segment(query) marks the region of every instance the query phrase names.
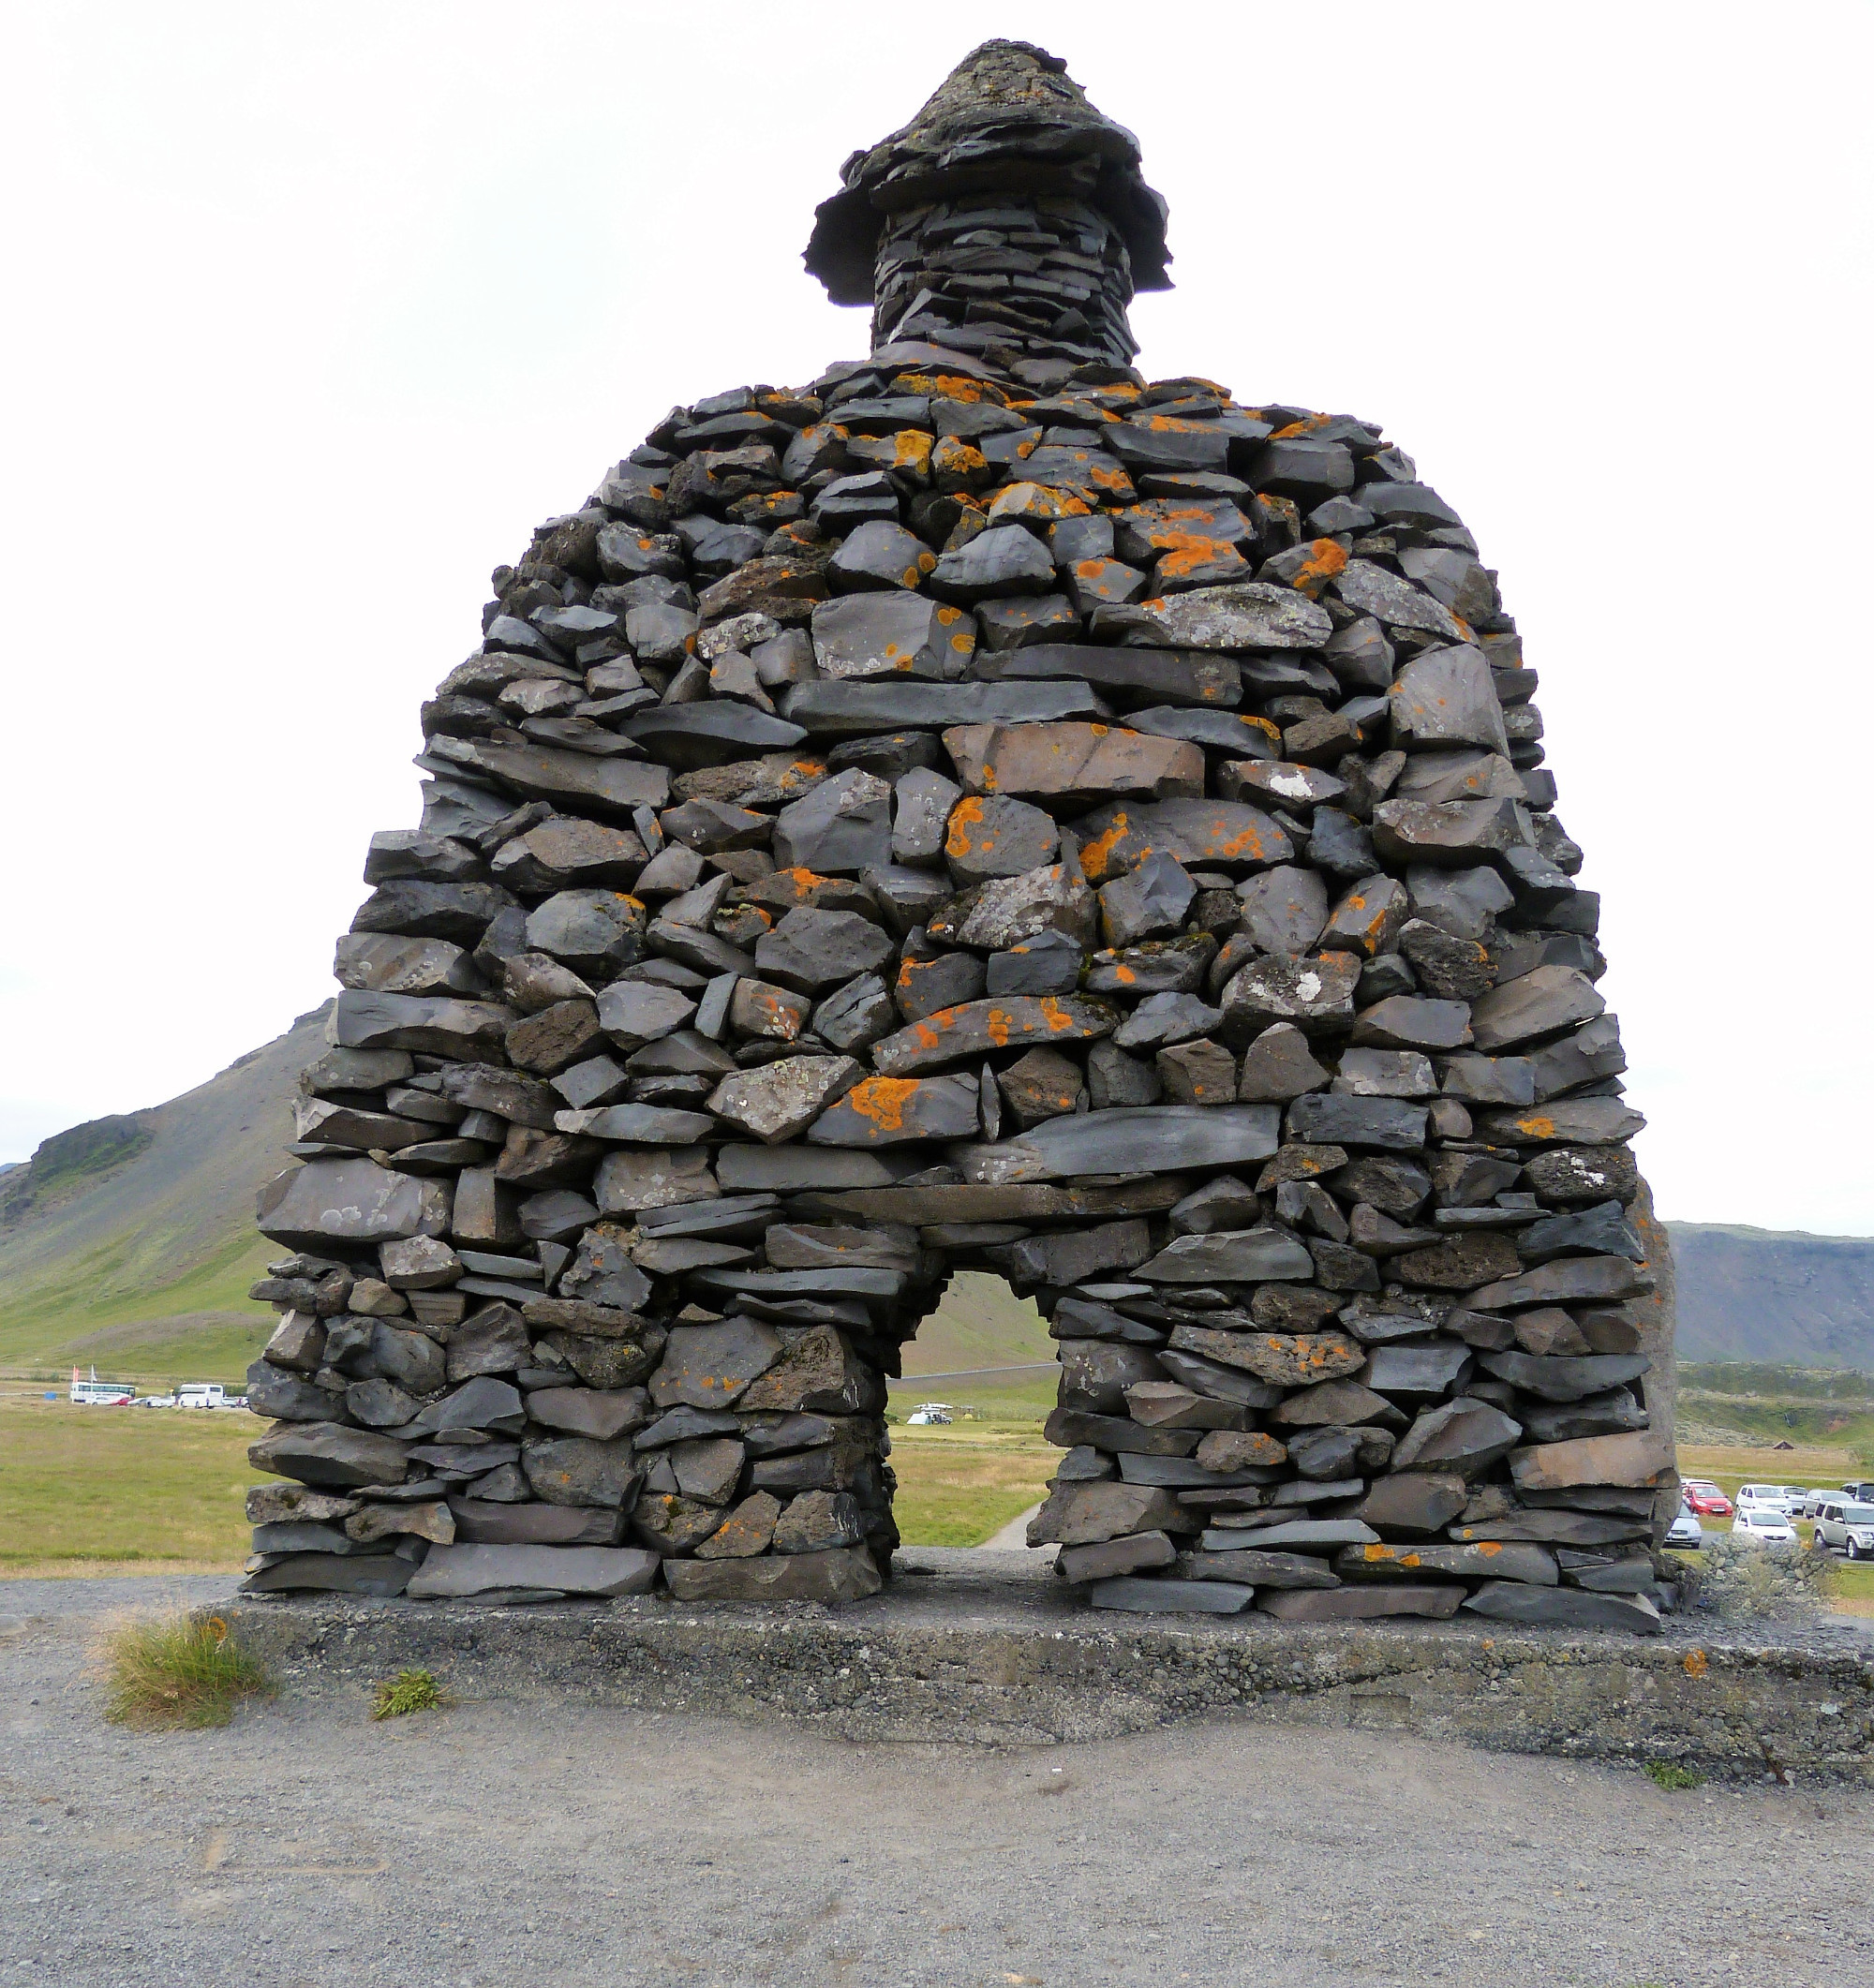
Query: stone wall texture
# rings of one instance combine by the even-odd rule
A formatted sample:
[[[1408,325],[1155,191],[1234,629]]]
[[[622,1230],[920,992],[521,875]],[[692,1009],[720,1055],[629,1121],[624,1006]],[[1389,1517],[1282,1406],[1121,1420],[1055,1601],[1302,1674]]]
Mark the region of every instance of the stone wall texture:
[[[1139,177],[1138,149],[1040,50],[994,41],[970,56],[907,128],[849,162],[807,257],[837,300],[873,305],[874,349],[798,388],[740,387],[675,410],[494,579],[482,644],[424,706],[422,826],[373,837],[326,1054],[304,1074],[292,1166],[261,1194],[260,1227],[289,1254],[257,1289],[283,1316],[248,1385],[264,1416],[249,1588],[430,1597],[617,1595],[850,1600],[876,1591],[896,1546],[884,1380],[956,1268],[991,1269],[1038,1300],[1061,1346],[1060,1473],[1032,1533],[1096,1607],[1347,1620],[1471,1610],[1512,1624],[1658,1629],[1659,1524],[1677,1506],[1669,1422],[1670,1287],[1629,1142],[1635,1131],[1580,851],[1562,827],[1522,641],[1463,521],[1375,423],[1139,375],[1125,313],[1135,287],[1165,286],[1165,206]]]

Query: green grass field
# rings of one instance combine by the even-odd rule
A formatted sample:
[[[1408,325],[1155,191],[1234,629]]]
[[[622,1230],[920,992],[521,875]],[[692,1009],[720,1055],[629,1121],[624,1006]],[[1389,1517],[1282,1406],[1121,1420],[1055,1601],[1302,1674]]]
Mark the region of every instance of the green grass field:
[[[77,1407],[17,1388],[0,1397],[0,1575],[238,1569],[248,1547],[241,1498],[255,1477],[245,1450],[266,1425],[244,1414]],[[1039,1375],[994,1386],[970,1384],[941,1390],[958,1416],[949,1426],[910,1428],[900,1419],[915,1402],[940,1393],[915,1380],[891,1387],[892,1464],[899,1479],[898,1522],[907,1545],[978,1545],[1045,1494],[1060,1454],[1040,1434],[1054,1396],[1053,1377]],[[1731,1496],[1747,1480],[1834,1485],[1858,1467],[1851,1451],[1824,1446],[1785,1452],[1688,1446],[1680,1453],[1683,1472],[1716,1480]],[[1874,1616],[1874,1565],[1837,1565],[1837,1607]],[[1729,1530],[1726,1521],[1704,1521],[1707,1530]]]
[[[245,1451],[267,1425],[243,1412],[192,1412],[89,1407],[9,1393],[0,1399],[0,1575],[239,1569],[249,1546],[242,1499],[256,1477]]]

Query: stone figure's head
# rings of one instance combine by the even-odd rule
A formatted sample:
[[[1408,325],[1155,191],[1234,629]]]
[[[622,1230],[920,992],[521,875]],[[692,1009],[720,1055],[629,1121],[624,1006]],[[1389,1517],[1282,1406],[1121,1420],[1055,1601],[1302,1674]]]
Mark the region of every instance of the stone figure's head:
[[[1029,43],[997,39],[985,42],[963,60],[907,126],[844,163],[841,190],[821,205],[804,260],[836,304],[874,306],[874,345],[971,324],[1011,335],[1075,336],[1124,360],[1137,349],[1125,326],[1124,309],[1135,290],[1168,289],[1166,202],[1142,178],[1138,141],[1094,108],[1058,58]]]

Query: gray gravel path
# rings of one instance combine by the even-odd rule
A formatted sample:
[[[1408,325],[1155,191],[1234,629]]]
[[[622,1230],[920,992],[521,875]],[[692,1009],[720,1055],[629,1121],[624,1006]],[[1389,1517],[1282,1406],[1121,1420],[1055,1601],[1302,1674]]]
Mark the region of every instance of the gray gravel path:
[[[1061,1988],[1254,1983],[1259,1988],[1695,1984],[1844,1988],[1874,1984],[1867,1856],[1874,1793],[1797,1788],[1663,1794],[1638,1774],[1391,1737],[1220,1720],[1079,1746],[1008,1750],[854,1744],[780,1727],[569,1706],[555,1715],[487,1702],[376,1727],[363,1709],[278,1701],[208,1735],[133,1736],[102,1724],[86,1653],[103,1614],[132,1602],[213,1598],[225,1580],[0,1584],[0,1983],[196,1988],[628,1988],[1037,1983]]]

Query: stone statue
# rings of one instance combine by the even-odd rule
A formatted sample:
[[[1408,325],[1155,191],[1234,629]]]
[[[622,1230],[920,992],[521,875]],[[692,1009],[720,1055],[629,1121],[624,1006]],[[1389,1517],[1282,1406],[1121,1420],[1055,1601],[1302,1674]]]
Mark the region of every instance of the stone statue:
[[[848,161],[806,256],[836,302],[872,306],[873,350],[799,388],[741,387],[676,410],[495,579],[483,644],[424,706],[423,827],[373,838],[366,901],[339,947],[332,1048],[304,1076],[295,1161],[261,1195],[261,1228],[294,1254],[258,1289],[286,1314],[249,1384],[263,1415],[251,1587],[439,1596],[637,1594],[855,1600],[878,1590],[896,1548],[885,1381],[957,1268],[991,1269],[1037,1300],[1060,1346],[1059,1475],[1031,1534],[1095,1605],[1344,1620],[1395,1613],[1656,1627],[1655,1507],[1673,1501],[1670,1431],[1649,1424],[1649,1373],[1670,1360],[1637,1194],[1617,1029],[1599,992],[1598,903],[1560,821],[1519,636],[1460,518],[1371,423],[1138,374],[1125,309],[1136,288],[1167,288],[1166,205],[1139,175],[1139,150],[1040,49],[993,40],[968,57],[906,128]]]

